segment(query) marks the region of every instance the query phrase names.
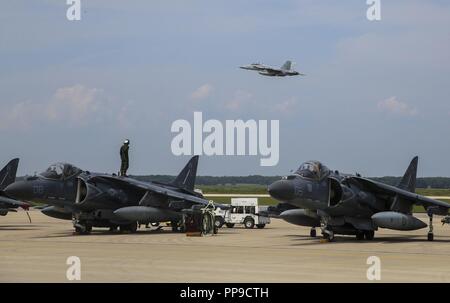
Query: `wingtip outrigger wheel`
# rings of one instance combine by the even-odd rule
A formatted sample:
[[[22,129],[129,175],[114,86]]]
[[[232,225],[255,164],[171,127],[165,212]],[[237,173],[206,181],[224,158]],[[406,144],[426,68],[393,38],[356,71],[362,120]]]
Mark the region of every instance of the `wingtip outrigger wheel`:
[[[429,231],[427,235],[427,239],[428,241],[432,241],[434,240],[433,227],[433,214],[431,210],[430,209],[427,213],[429,217]]]
[[[32,222],[31,218],[27,209],[26,213],[29,220],[30,225]]]

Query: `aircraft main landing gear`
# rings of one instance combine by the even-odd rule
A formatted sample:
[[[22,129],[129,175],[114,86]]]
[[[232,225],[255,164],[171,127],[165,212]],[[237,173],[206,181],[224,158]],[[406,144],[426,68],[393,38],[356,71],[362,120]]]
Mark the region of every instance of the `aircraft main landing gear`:
[[[335,240],[335,236],[333,231],[331,227],[329,225],[322,230],[323,239],[324,239],[329,242],[331,242]]]
[[[86,222],[79,221],[74,223],[75,232],[81,235],[87,235],[91,233],[92,229],[92,225],[87,222]]]
[[[311,228],[310,233],[310,237],[314,237],[312,238],[316,237],[316,229],[315,228]]]
[[[427,239],[428,241],[432,241],[434,240],[433,227],[433,214],[430,212],[428,212],[429,220],[429,231],[427,235]]]

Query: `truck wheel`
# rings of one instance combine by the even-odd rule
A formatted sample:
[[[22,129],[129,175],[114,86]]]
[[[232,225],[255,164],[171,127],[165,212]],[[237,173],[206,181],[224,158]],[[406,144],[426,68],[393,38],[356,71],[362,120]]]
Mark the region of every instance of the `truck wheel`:
[[[226,223],[226,227],[229,228],[233,228],[235,224],[233,223]]]
[[[214,223],[215,227],[217,228],[221,228],[223,226],[224,222],[223,218],[219,217],[216,217]]]
[[[244,220],[244,224],[245,228],[250,229],[252,229],[253,228],[255,224],[254,225],[254,220],[251,218],[247,218]]]
[[[255,226],[259,229],[263,229],[265,226],[265,224],[258,224]]]

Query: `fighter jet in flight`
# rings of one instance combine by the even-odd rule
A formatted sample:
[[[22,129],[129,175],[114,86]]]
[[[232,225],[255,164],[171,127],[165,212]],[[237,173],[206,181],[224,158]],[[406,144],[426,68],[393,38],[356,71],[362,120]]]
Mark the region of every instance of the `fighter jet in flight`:
[[[169,184],[154,182],[143,182],[128,177],[82,171],[74,166],[66,163],[59,163],[51,166],[44,172],[37,176],[27,178],[23,181],[16,182],[8,186],[5,190],[7,194],[24,200],[48,204],[49,206],[42,209],[43,213],[49,216],[61,219],[73,220],[75,231],[82,234],[90,233],[93,227],[109,227],[111,231],[118,228],[122,231],[136,232],[138,224],[156,223],[170,221],[174,230],[179,229],[183,210],[195,208],[196,205],[207,206],[211,204],[201,194],[194,190],[198,160],[198,156],[193,156],[175,180]]]
[[[276,76],[280,77],[291,76],[302,75],[302,76],[306,75],[290,69],[292,64],[291,61],[287,61],[279,68],[271,67],[269,66],[257,63],[249,64],[251,65],[240,66],[241,69],[256,71],[260,74],[266,76]]]
[[[19,207],[23,208],[24,210],[28,210],[29,204],[19,201],[13,199],[5,194],[4,190],[7,186],[15,181],[19,160],[18,158],[17,158],[10,161],[0,172],[0,216],[6,216],[10,212],[16,212]]]
[[[310,236],[315,237],[315,227],[321,227],[323,237],[330,241],[334,239],[335,234],[355,235],[358,240],[366,239],[373,240],[375,231],[379,228],[384,228],[396,230],[415,230],[427,227],[426,223],[413,216],[412,210],[414,205],[420,205],[424,207],[429,217],[429,224],[428,241],[434,240],[432,215],[448,216],[443,219],[441,223],[449,223],[448,215],[450,204],[425,197],[415,193],[418,157],[414,157],[411,162],[403,177],[397,186],[392,186],[378,182],[356,175],[341,174],[337,171],[332,171],[318,161],[310,161],[303,163],[295,173],[271,184],[268,188],[269,195],[282,203],[269,211],[282,210],[278,217],[294,224],[312,227]]]

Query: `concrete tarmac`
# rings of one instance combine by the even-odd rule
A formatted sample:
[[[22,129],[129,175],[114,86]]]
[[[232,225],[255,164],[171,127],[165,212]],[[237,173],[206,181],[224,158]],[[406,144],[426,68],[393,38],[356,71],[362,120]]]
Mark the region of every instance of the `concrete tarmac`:
[[[184,234],[171,232],[169,228],[159,231],[141,229],[135,234],[110,233],[105,229],[95,229],[91,235],[73,235],[72,222],[53,219],[34,210],[29,212],[33,221],[29,224],[25,213],[21,211],[0,218],[0,282],[67,282],[66,272],[69,267],[66,263],[68,256],[78,256],[81,261],[81,282],[372,282],[367,279],[367,259],[371,256],[379,256],[381,263],[381,282],[450,282],[450,227],[441,225],[437,216],[435,223],[435,241],[430,242],[426,240],[427,229],[409,232],[392,231],[382,229],[376,232],[374,241],[356,241],[355,237],[337,235],[335,243],[324,243],[318,238],[309,238],[309,229],[289,224],[281,220],[274,219],[265,229],[221,228],[217,236],[201,237],[188,237]],[[419,218],[427,222],[427,215],[417,214]]]

